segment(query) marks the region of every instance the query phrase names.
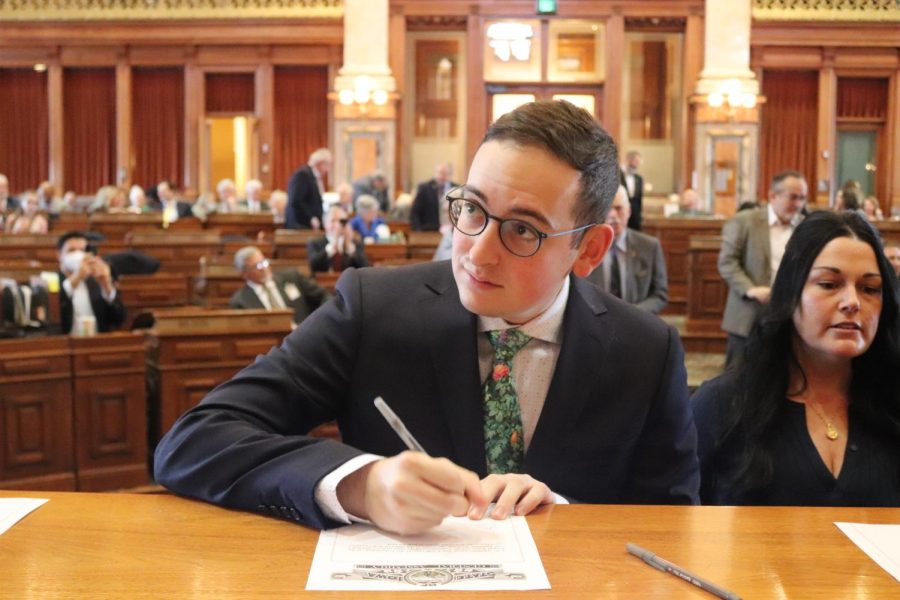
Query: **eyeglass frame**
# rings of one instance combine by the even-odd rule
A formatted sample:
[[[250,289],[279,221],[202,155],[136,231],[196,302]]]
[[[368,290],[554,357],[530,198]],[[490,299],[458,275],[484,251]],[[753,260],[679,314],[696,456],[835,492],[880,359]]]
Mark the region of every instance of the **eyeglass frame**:
[[[540,250],[544,239],[553,238],[586,230],[600,224],[595,222],[565,231],[550,233],[546,233],[526,221],[517,218],[511,219],[502,219],[492,214],[483,206],[477,202],[460,197],[451,197],[452,193],[466,190],[465,184],[450,189],[445,195],[449,219],[455,230],[470,237],[480,236],[486,230],[490,220],[498,221],[498,236],[504,248],[514,256],[525,258],[533,256]],[[503,225],[508,222],[518,223],[537,233],[537,246],[531,254],[524,255],[516,253],[509,247],[501,234]],[[485,218],[483,228],[476,233],[468,233],[460,229],[457,224],[458,219],[454,220],[452,208],[453,201],[461,201],[476,205],[484,214]]]
[[[262,271],[266,269],[270,266],[270,262],[267,258],[263,258],[262,260],[253,265],[253,268],[258,271]]]

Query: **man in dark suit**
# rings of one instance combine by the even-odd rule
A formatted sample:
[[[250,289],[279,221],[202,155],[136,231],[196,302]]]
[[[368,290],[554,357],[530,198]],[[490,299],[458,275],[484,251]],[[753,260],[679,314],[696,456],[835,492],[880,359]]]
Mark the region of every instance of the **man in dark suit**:
[[[325,148],[319,148],[311,154],[307,164],[295,171],[288,183],[288,201],[285,213],[285,228],[321,229],[323,212],[322,201],[322,195],[325,191],[324,178],[328,174],[332,161],[331,152]]]
[[[192,206],[190,203],[177,199],[174,188],[172,183],[164,180],[157,185],[156,189],[159,202],[159,209],[163,214],[163,220],[166,222],[173,222],[179,219],[193,217]]]
[[[293,269],[282,270],[273,274],[268,261],[260,249],[254,246],[245,246],[236,252],[234,258],[235,269],[239,271],[246,284],[232,295],[228,305],[237,309],[262,309],[271,310],[283,308],[293,309],[294,313],[293,324],[298,325],[328,299],[328,293],[313,281]]]
[[[642,156],[640,152],[632,150],[627,153],[625,164],[620,174],[621,179],[620,183],[626,188],[631,209],[631,216],[628,222],[627,228],[638,231],[641,229],[642,219],[642,202],[644,187],[644,182],[642,176],[637,172],[642,163]]]
[[[389,191],[389,183],[383,171],[379,170],[375,170],[369,175],[360,178],[353,182],[352,189],[352,198],[354,207],[356,207],[357,201],[360,196],[369,195],[375,198],[378,202],[380,212],[384,215],[388,215],[390,211],[391,207]]]
[[[442,215],[446,222],[446,207],[444,201],[445,196],[448,191],[457,185],[450,180],[451,169],[449,163],[440,163],[435,168],[435,176],[428,181],[419,184],[412,206],[410,216],[411,229],[415,231],[438,231],[442,223]]]
[[[351,267],[358,268],[370,266],[362,244],[355,243],[353,231],[349,224],[348,215],[344,209],[339,206],[332,206],[329,210],[325,224],[325,237],[312,239],[307,244],[307,251],[310,269],[311,273],[322,272],[339,272]]]
[[[625,188],[620,185],[605,222],[613,228],[614,240],[610,251],[599,267],[592,272],[588,279],[603,289],[637,307],[655,314],[660,313],[668,303],[668,291],[667,276],[664,257],[660,243],[656,238],[630,229],[626,227],[630,214],[630,206]]]
[[[118,329],[125,320],[126,311],[116,288],[110,266],[93,252],[84,233],[75,231],[63,234],[57,241],[58,257],[61,265],[59,298],[62,334],[73,332],[73,327],[85,317],[94,317],[96,321],[96,332],[108,332]]]
[[[451,514],[482,518],[490,501],[497,501],[490,518],[529,513],[541,504],[557,502],[696,503],[699,480],[695,431],[688,402],[683,355],[677,332],[660,320],[613,297],[582,280],[600,263],[612,240],[612,228],[602,223],[618,182],[615,143],[587,112],[563,101],[525,104],[493,122],[474,158],[465,187],[455,193],[451,207],[454,234],[452,260],[397,268],[349,270],[338,281],[336,299],[317,311],[281,345],[214,391],[180,419],[155,450],[155,479],[178,493],[325,528],[363,518],[386,530],[409,534],[426,530]],[[371,403],[381,395],[429,453],[409,452]],[[307,436],[314,426],[337,417],[343,442]]]

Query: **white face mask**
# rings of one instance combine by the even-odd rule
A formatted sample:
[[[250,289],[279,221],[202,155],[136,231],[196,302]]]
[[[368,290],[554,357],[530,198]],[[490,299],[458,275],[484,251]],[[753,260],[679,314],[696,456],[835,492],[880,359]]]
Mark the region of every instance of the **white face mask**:
[[[72,274],[77,273],[86,255],[85,251],[79,250],[66,253],[62,258],[62,268],[65,273]]]

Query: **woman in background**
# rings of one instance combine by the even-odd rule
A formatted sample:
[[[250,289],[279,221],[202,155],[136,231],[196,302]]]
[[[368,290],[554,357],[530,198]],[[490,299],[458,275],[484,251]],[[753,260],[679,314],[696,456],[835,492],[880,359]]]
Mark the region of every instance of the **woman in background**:
[[[760,326],[752,333],[744,356],[734,369],[703,385],[691,399],[699,438],[698,450],[701,462],[701,500],[708,504],[727,504],[861,506],[900,506],[900,353],[898,349],[898,297],[896,277],[883,252],[876,232],[859,214],[821,211],[811,214],[792,234],[773,285],[769,308]]]

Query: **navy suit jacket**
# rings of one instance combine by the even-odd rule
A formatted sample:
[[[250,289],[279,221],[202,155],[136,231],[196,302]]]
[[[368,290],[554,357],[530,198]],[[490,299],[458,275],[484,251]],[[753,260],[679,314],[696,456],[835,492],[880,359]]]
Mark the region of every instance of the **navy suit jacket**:
[[[285,228],[311,228],[311,217],[317,217],[321,223],[323,215],[322,200],[317,180],[311,166],[305,165],[293,173],[288,184],[288,200],[285,210]]]
[[[336,298],[315,312],[279,346],[210,393],[199,405],[184,414],[158,445],[155,455],[155,480],[178,493],[232,507],[276,516],[319,527],[338,525],[324,516],[314,500],[315,485],[328,473],[363,451],[388,456],[403,452],[406,447],[373,406],[374,397],[381,395],[433,457],[446,457],[484,477],[486,470],[483,430],[483,405],[477,353],[477,317],[462,306],[448,260],[405,267],[349,270],[338,280]],[[559,493],[579,501],[599,503],[697,503],[699,483],[696,434],[689,405],[682,349],[677,333],[659,319],[614,298],[585,281],[573,278],[564,318],[562,347],[544,406],[525,458],[524,471]],[[337,418],[344,443],[306,436],[312,427]]]
[[[410,216],[411,229],[415,231],[437,231],[440,227],[440,210],[447,210],[438,182],[434,178],[430,180],[419,184],[411,209]],[[456,187],[456,183],[450,182],[449,189]]]

